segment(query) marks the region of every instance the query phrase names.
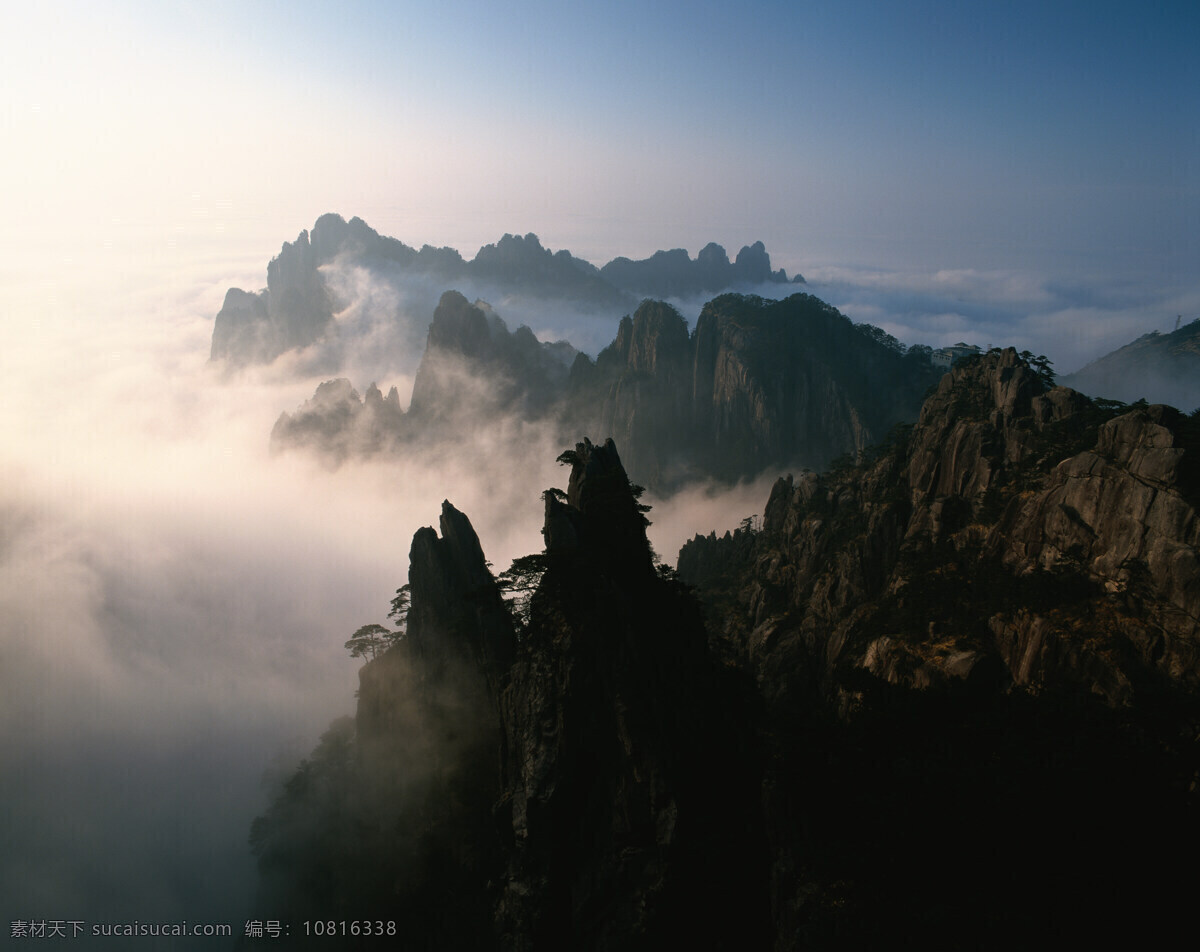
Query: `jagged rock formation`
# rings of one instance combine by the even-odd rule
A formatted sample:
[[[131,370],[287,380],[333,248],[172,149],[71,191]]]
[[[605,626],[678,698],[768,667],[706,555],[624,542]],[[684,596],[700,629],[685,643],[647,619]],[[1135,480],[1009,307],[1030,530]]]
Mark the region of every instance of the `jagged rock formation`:
[[[670,939],[706,948],[756,946],[765,939],[766,897],[761,872],[766,845],[755,809],[757,784],[753,763],[742,752],[737,730],[745,715],[709,660],[696,606],[678,587],[660,580],[652,567],[644,526],[612,440],[599,447],[586,441],[575,448],[566,500],[546,494],[546,570],[531,605],[531,618],[502,704],[510,761],[501,814],[512,829],[513,847],[497,919],[508,948],[658,948]]]
[[[373,382],[363,398],[343,377],[320,384],[314,396],[292,414],[282,413],[271,432],[272,451],[303,447],[314,449],[328,464],[336,466],[347,459],[408,449],[415,443],[464,439],[505,415],[536,422],[555,409],[566,386],[570,363],[577,352],[567,342],[541,343],[525,325],[512,332],[484,301],[470,303],[460,294],[451,290],[442,296],[429,329],[426,351],[418,369],[408,412],[402,410],[395,386],[385,397]]]
[[[590,424],[618,441],[636,478],[657,489],[674,487],[691,478],[741,479],[774,467],[797,465],[821,467],[842,454],[855,455],[882,438],[894,424],[915,419],[923,393],[938,379],[924,352],[891,346],[812,296],[797,293],[780,302],[742,295],[723,295],[706,304],[690,337],[682,317],[666,304],[645,301],[632,318],[622,319],[615,342],[600,353],[594,365],[584,357],[577,358],[571,374],[573,422]],[[586,414],[598,407],[599,420]]]
[[[708,536],[698,535],[681,550],[677,570],[678,574],[690,584],[707,589],[721,584],[735,576],[752,558],[757,531],[747,524],[718,536],[714,530]]]
[[[266,289],[250,294],[234,287],[228,291],[222,308],[215,319],[210,359],[231,361],[236,364],[268,362],[280,353],[312,344],[325,333],[333,319],[333,303],[317,269],[322,260],[306,231],[302,231],[294,243],[284,243],[280,254],[268,264]],[[314,242],[320,235],[320,220],[313,230]]]
[[[1139,400],[1169,404],[1189,410],[1200,406],[1200,320],[1193,321],[1169,334],[1151,332],[1062,378],[1064,384],[1093,396],[1131,402]]]
[[[470,262],[454,249],[424,246],[417,250],[393,238],[382,236],[357,217],[348,222],[336,214],[324,214],[294,242],[285,244],[269,265],[267,289],[252,293],[231,288],[214,323],[210,360],[232,367],[271,362],[282,354],[322,342],[329,345],[329,359],[336,368],[338,329],[333,315],[354,303],[330,281],[329,268],[363,274],[367,282],[391,288],[394,296],[416,295],[407,307],[394,304],[384,321],[403,326],[410,322],[409,310],[428,313],[423,303],[433,287],[431,304],[448,287],[472,287],[516,309],[539,302],[615,315],[634,307],[639,297],[656,288],[670,288],[661,294],[693,296],[736,287],[787,282],[784,270],[771,271],[769,258],[761,241],[743,249],[731,265],[720,246],[709,244],[694,263],[684,251],[661,252],[646,261],[632,262],[622,257],[600,269],[562,249],[555,253],[543,247],[536,235],[506,235],[494,244],[485,245]],[[411,346],[413,335],[424,328],[402,326],[398,337]]]
[[[321,341],[335,344],[338,331],[333,315],[353,302],[330,285],[328,269],[335,267],[344,272],[361,272],[365,281],[389,288],[397,299],[404,298],[403,290],[416,295],[407,307],[397,303],[384,320],[404,325],[415,301],[420,312],[429,288],[436,288],[434,298],[450,285],[471,284],[488,287],[519,308],[522,301],[550,301],[564,305],[609,311],[630,306],[631,300],[623,291],[602,279],[595,268],[564,251],[554,254],[542,247],[536,235],[505,236],[498,243],[481,248],[474,261],[465,261],[457,250],[426,245],[417,250],[393,238],[381,236],[358,217],[347,222],[334,213],[320,216],[310,233],[302,232],[295,243],[285,243],[281,252],[268,266],[268,288],[253,294],[232,288],[215,322],[211,359],[233,366],[270,362],[283,353]]]
[[[494,945],[489,881],[500,873],[505,853],[491,811],[501,792],[501,732],[498,697],[516,648],[512,622],[468,519],[446,501],[440,519],[441,538],[431,527],[416,532],[410,555],[411,607],[403,640],[361,670],[357,717],[336,724],[281,792],[266,815],[255,822],[250,841],[259,859],[262,887],[260,901],[296,924],[324,910],[329,916],[359,921],[380,918],[399,923],[390,940],[424,948],[484,948]],[[390,941],[387,936],[339,936],[338,948],[378,948]],[[294,924],[289,942],[305,948],[305,937]],[[328,936],[308,940],[316,948],[327,944]]]
[[[682,298],[713,294],[726,289],[757,286],[769,283],[789,284],[789,280],[783,268],[772,272],[765,246],[760,241],[740,249],[735,262],[731,263],[724,248],[714,243],[707,244],[693,261],[683,249],[659,251],[647,259],[633,261],[624,257],[619,257],[600,268],[600,274],[618,287],[642,296],[654,298]],[[790,283],[804,284],[804,278],[797,274]]]
[[[398,391],[393,386],[385,397],[373,382],[363,398],[354,389],[349,380],[339,378],[320,384],[313,396],[293,414],[283,413],[275,423],[270,438],[272,451],[277,452],[290,447],[303,446],[315,448],[323,459],[335,467],[351,457],[368,456],[397,447],[405,431],[405,415],[400,404]]]
[[[470,276],[492,281],[501,287],[510,288],[517,292],[532,291],[536,296],[596,305],[620,307],[628,301],[623,289],[605,281],[596,267],[564,250],[554,253],[542,247],[537,236],[531,233],[524,236],[505,235],[499,242],[482,247],[471,264]]]
[[[410,554],[411,608],[403,641],[363,668],[356,722],[336,725],[251,833],[263,874],[265,903],[311,920],[317,911],[402,921],[406,943],[425,948],[580,949],[658,949],[670,936],[703,948],[761,947],[769,932],[764,833],[757,809],[758,777],[744,737],[749,713],[730,678],[709,660],[698,607],[679,584],[662,580],[652,564],[643,516],[612,441],[598,447],[585,440],[572,451],[569,490],[546,493],[546,568],[518,637],[467,518],[444,502],[440,538],[431,528],[417,531]]]
[[[906,351],[873,327],[857,326],[820,300],[801,293],[779,302],[737,295],[724,295],[706,305],[691,335],[682,316],[667,303],[647,301],[620,322],[616,338],[594,361],[564,343],[542,344],[524,326],[512,334],[483,301],[471,305],[457,292],[446,292],[436,310],[407,415],[400,415],[389,398],[382,409],[359,400],[348,381],[323,384],[321,393],[293,415],[282,414],[271,436],[275,450],[308,445],[335,464],[352,454],[394,449],[417,440],[457,439],[504,416],[549,423],[564,440],[571,432],[603,432],[619,442],[638,481],[663,494],[697,478],[730,481],[755,476],[771,467],[823,466],[842,454],[857,455],[894,425],[915,418],[923,392],[939,378],[922,348]]]
[[[505,608],[467,519],[445,503],[440,536],[425,528],[413,539],[408,637],[363,669],[356,723],[336,725],[252,834],[275,907],[316,915],[405,918],[408,944],[435,948],[639,949],[679,942],[700,949],[1009,948],[1035,934],[1108,944],[1137,939],[1152,909],[1155,929],[1187,925],[1196,881],[1185,863],[1200,845],[1200,597],[1196,508],[1200,500],[1200,420],[1165,407],[1114,408],[1057,386],[1009,349],[965,361],[944,377],[913,424],[858,462],[779,480],[762,517],[723,537],[699,537],[680,552],[679,575],[700,585],[699,598],[651,561],[640,504],[612,441],[578,443],[560,459],[572,467],[566,491],[547,490],[540,581],[518,617]]]
[[[501,415],[515,415],[524,421],[541,419],[553,409],[567,382],[570,366],[577,352],[567,342],[540,343],[528,327],[522,326],[512,333],[485,302],[478,301],[473,305],[455,291],[443,295],[430,327],[427,348],[416,375],[409,415],[421,426],[454,424],[460,433],[463,427],[486,424]]]
[[[955,368],[926,402],[917,424],[869,465],[779,481],[771,494],[748,593],[753,647],[763,664],[801,643],[817,651],[826,684],[835,687],[837,666],[851,662],[908,685],[942,679],[944,661],[953,656],[961,674],[990,659],[1001,661],[1016,684],[1030,683],[1035,669],[1041,678],[1077,677],[1116,704],[1128,700],[1127,685],[1150,673],[1193,682],[1200,678],[1196,648],[1200,640],[1200,568],[1192,470],[1197,423],[1164,406],[1119,413],[1066,388],[1052,388],[1009,349]],[[1075,638],[1082,616],[1102,609],[1119,650],[1094,632]],[[1034,627],[1043,633],[1031,647]]]
[[[1110,938],[1142,927],[1139,911],[1187,889],[1169,874],[1153,874],[1164,846],[1142,835],[1141,810],[1164,811],[1165,823],[1196,844],[1195,795],[1200,775],[1200,657],[1195,461],[1200,454],[1199,422],[1162,406],[1124,412],[1048,383],[1009,350],[967,362],[945,377],[913,428],[859,466],[778,481],[753,548],[701,537],[680,552],[680,577],[704,584],[715,646],[754,673],[764,705],[764,728],[773,739],[765,770],[767,825],[776,832],[772,877],[779,934],[810,937],[804,945],[881,944],[904,921],[932,947],[1002,946],[1024,933],[1058,929]],[[1045,797],[1064,806],[1048,815],[1032,805]],[[830,772],[817,782],[801,765],[815,762]],[[1128,904],[1115,911],[1105,898],[1116,893]],[[998,845],[1021,842],[1020,858]]]

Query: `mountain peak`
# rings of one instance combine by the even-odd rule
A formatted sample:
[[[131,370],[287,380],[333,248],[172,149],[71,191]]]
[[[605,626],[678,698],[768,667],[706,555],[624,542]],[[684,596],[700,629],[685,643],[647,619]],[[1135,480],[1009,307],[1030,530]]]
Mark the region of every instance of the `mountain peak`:
[[[490,572],[477,535],[469,519],[448,501],[443,501],[439,520],[440,536],[430,527],[419,529],[414,535],[410,552],[409,582],[411,586],[411,606],[408,617],[408,636],[426,652],[442,651],[468,658],[487,672],[498,671],[511,661],[513,646],[511,628],[499,623],[504,618],[498,588]],[[489,606],[495,617],[486,625],[481,624],[481,606]],[[446,641],[465,638],[466,644],[454,645]]]
[[[552,491],[545,493],[546,513],[543,531],[547,554],[552,559],[578,557],[624,575],[648,578],[654,575],[649,545],[645,531],[647,522],[637,501],[642,489],[633,486],[622,464],[614,441],[610,438],[598,446],[585,437],[575,448],[564,452],[558,461],[572,466],[565,501]]]
[[[232,367],[270,362],[286,352],[316,346],[323,369],[336,373],[345,361],[345,338],[339,334],[332,315],[364,313],[388,329],[397,369],[409,372],[417,363],[412,350],[425,331],[420,315],[435,307],[436,295],[450,287],[474,287],[506,305],[552,302],[589,313],[606,313],[613,317],[635,306],[640,298],[695,297],[738,287],[788,281],[785,271],[770,272],[770,260],[761,241],[742,249],[733,265],[722,246],[710,242],[693,261],[685,250],[658,251],[641,262],[619,256],[600,269],[565,250],[547,250],[536,233],[506,234],[495,243],[482,246],[472,261],[466,261],[456,249],[421,245],[419,250],[375,231],[362,220],[330,212],[320,215],[311,231],[303,231],[268,264],[266,291],[228,300],[214,321],[210,358]]]

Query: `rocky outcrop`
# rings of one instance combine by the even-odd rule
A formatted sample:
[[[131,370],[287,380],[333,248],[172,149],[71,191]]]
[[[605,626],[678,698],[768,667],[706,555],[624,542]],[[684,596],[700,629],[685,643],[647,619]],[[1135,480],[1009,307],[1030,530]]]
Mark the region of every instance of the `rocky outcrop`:
[[[952,370],[917,422],[860,462],[778,480],[759,528],[753,520],[724,537],[698,537],[680,554],[680,573],[700,583],[705,605],[651,560],[643,508],[613,442],[582,441],[563,454],[568,488],[546,490],[540,578],[518,621],[503,603],[468,519],[444,502],[439,530],[418,530],[410,554],[411,605],[405,638],[363,668],[356,723],[335,725],[252,832],[271,908],[301,917],[404,919],[407,943],[436,948],[573,949],[883,948],[908,935],[931,948],[1010,948],[1025,936],[1067,933],[1094,943],[1143,932],[1146,907],[1182,927],[1190,915],[1191,884],[1162,854],[1195,852],[1200,747],[1195,618],[1195,420],[1161,406],[1118,412],[1052,386],[1011,352],[995,351]],[[622,360],[658,367],[630,325]],[[1148,814],[1170,837],[1147,835]],[[957,407],[951,422],[934,409]]]
[[[335,468],[347,460],[395,450],[405,438],[408,429],[397,389],[393,386],[385,397],[373,382],[363,398],[346,378],[340,378],[320,384],[313,396],[292,414],[282,412],[271,431],[270,446],[273,453],[301,447],[313,450],[326,465]]]
[[[923,944],[956,948],[966,931],[999,948],[1021,933],[1071,926],[1092,934],[1140,929],[1140,915],[1114,912],[1103,898],[1111,888],[1143,898],[1179,891],[1171,875],[1148,875],[1161,848],[1143,838],[1136,805],[1166,811],[1173,827],[1193,810],[1199,766],[1200,679],[1194,484],[1187,461],[1200,455],[1196,421],[1163,407],[1127,408],[1099,405],[1051,382],[1011,351],[995,351],[953,369],[926,402],[918,422],[858,465],[782,479],[774,486],[750,556],[700,537],[680,551],[679,566],[695,572],[724,548],[732,575],[704,581],[701,591],[730,648],[724,654],[755,676],[769,745],[764,766],[764,806],[773,849],[770,873],[780,948],[886,945],[898,922],[919,922]],[[1020,806],[1048,795],[1071,808],[1036,817]],[[1010,839],[1025,844],[1018,856],[994,848]],[[1102,802],[1085,792],[1106,789]],[[881,861],[891,871],[875,879]]]
[[[762,242],[758,241],[752,245],[744,247],[739,251],[734,264],[734,269],[740,280],[753,284],[762,284],[777,278],[771,270],[769,257]]]
[[[469,274],[475,278],[492,282],[516,292],[533,288],[539,296],[605,307],[621,308],[629,303],[625,290],[606,281],[598,269],[564,250],[554,253],[543,247],[537,235],[530,233],[523,237],[506,234],[499,242],[482,247],[471,264]]]
[[[713,530],[707,536],[698,534],[681,549],[676,570],[680,579],[689,585],[708,588],[720,585],[741,575],[751,563],[757,533],[748,524],[731,531],[726,531],[721,537]]]
[[[1154,406],[1132,410],[1101,425],[1095,447],[1063,461],[1052,470],[1038,494],[1013,499],[989,537],[989,546],[1006,568],[1021,577],[1040,573],[1084,577],[1102,592],[1127,604],[1127,611],[1111,612],[1102,627],[1131,648],[1140,663],[1177,679],[1200,680],[1200,524],[1193,501],[1180,491],[1183,459],[1200,449],[1190,438],[1188,421],[1171,407]],[[1010,648],[1017,679],[1029,681],[1032,670],[1044,668],[1045,651],[1037,651],[1039,617],[1005,621],[1019,643]],[[1104,695],[1126,698],[1132,674],[1113,673],[1110,685],[1097,685]]]
[[[575,351],[567,342],[541,343],[524,325],[512,333],[486,302],[469,303],[460,293],[451,291],[443,294],[429,329],[426,351],[417,372],[408,412],[403,412],[395,386],[385,397],[373,382],[362,399],[348,380],[341,378],[321,384],[314,395],[293,414],[282,413],[272,431],[270,443],[273,453],[303,447],[314,451],[328,464],[335,467],[350,458],[405,451],[415,443],[460,440],[508,415],[524,421],[540,421],[558,408]]]
[[[660,580],[652,566],[641,513],[613,442],[598,446],[586,440],[565,456],[572,468],[566,499],[546,494],[546,570],[532,603],[531,619],[502,702],[510,765],[500,814],[511,828],[513,848],[497,915],[506,948],[568,947],[585,949],[654,948],[672,938],[704,949],[762,944],[769,915],[763,878],[765,843],[757,809],[757,776],[738,736],[747,713],[725,692],[708,656],[697,607],[678,586]]]
[[[269,263],[267,271],[267,304],[268,318],[277,332],[280,352],[305,346],[318,338],[327,328],[332,319],[332,302],[317,271],[318,259],[306,232],[302,231],[294,243],[285,243],[280,254]]]
[[[429,760],[455,766],[473,759],[457,748],[464,740],[491,764],[491,781],[495,782],[499,694],[515,649],[515,635],[510,616],[486,562],[477,536],[467,517],[446,501],[442,506],[438,532],[429,527],[417,530],[410,550],[409,583],[412,597],[404,637],[398,644],[362,669],[356,722],[358,742],[372,760],[395,763],[401,771],[423,770]]]
[[[545,568],[519,639],[467,518],[444,502],[439,534],[429,527],[415,533],[410,556],[411,605],[404,639],[362,669],[355,729],[338,728],[334,754],[321,747],[254,830],[254,841],[272,909],[355,909],[355,918],[404,919],[407,940],[427,948],[576,949],[658,949],[670,936],[700,948],[765,947],[770,933],[765,836],[758,807],[759,776],[746,737],[751,709],[709,658],[698,606],[679,584],[662,579],[652,566],[643,513],[614,445],[583,441],[564,456],[572,468],[566,493],[547,492]]]
[[[407,414],[361,412],[345,399],[335,414],[317,397],[294,415],[283,414],[271,438],[274,449],[310,445],[335,464],[360,447],[364,453],[394,450],[418,441],[459,440],[504,418],[551,425],[563,439],[577,432],[603,432],[618,442],[636,479],[663,495],[690,481],[710,479],[731,482],[795,464],[820,468],[841,454],[858,455],[896,423],[916,418],[922,393],[938,378],[924,352],[890,345],[876,329],[853,324],[833,308],[805,294],[778,301],[727,294],[706,305],[692,334],[682,316],[666,302],[647,301],[620,321],[615,340],[593,361],[564,342],[542,343],[524,326],[512,333],[487,304],[452,291],[444,293],[435,312]]]
[[[492,918],[493,882],[502,872],[505,854],[491,811],[500,795],[503,750],[499,698],[516,646],[512,623],[469,520],[447,502],[442,505],[439,534],[429,527],[415,533],[410,554],[411,605],[405,631],[395,644],[361,669],[357,714],[352,724],[338,723],[280,792],[266,815],[255,822],[251,837],[261,870],[261,901],[296,921],[317,914],[402,922],[405,933],[427,948],[487,948],[495,946]],[[378,948],[380,935],[339,935],[339,948]],[[296,947],[319,947],[329,939],[293,934],[288,941]]]
[[[1079,443],[1091,403],[1082,395],[1065,388],[1054,388],[1010,349],[991,354],[986,361],[969,363],[943,378],[936,392],[923,404],[907,466],[907,480],[916,510],[909,534],[930,534],[935,540],[969,522],[985,518],[984,508],[995,510],[998,499],[1032,466],[1040,473],[1045,467],[1047,452],[1066,452]]]
[[[237,288],[230,288],[227,292],[221,309],[215,319],[210,356],[211,361],[230,360],[243,363],[262,362],[268,359],[277,346],[271,335],[265,289],[255,293],[249,293]]]
[[[601,268],[599,273],[616,286],[636,295],[655,298],[685,298],[711,294],[728,289],[758,287],[767,284],[804,284],[804,278],[798,274],[790,282],[784,270],[772,271],[765,245],[760,241],[740,249],[735,262],[731,263],[724,248],[714,243],[707,244],[693,261],[684,249],[655,252],[650,258],[634,261],[620,256]]]
[[[491,424],[497,417],[511,415],[525,421],[540,420],[557,409],[576,350],[564,341],[540,343],[528,327],[522,326],[512,333],[486,302],[478,301],[471,305],[459,292],[449,291],[442,296],[431,323],[426,349],[416,376],[410,410],[415,423],[423,427],[454,425],[456,435],[467,429]]]
[[[733,265],[719,246],[709,245],[694,263],[685,252],[661,252],[642,263],[620,258],[600,269],[564,250],[550,252],[534,234],[503,236],[498,242],[481,247],[473,260],[466,260],[456,249],[422,246],[419,250],[377,232],[357,217],[347,221],[337,214],[325,214],[293,243],[286,243],[268,266],[267,289],[250,294],[232,288],[214,324],[210,359],[231,368],[271,362],[282,354],[337,337],[333,314],[361,303],[340,282],[330,279],[329,271],[354,275],[349,288],[380,287],[389,289],[386,299],[413,297],[407,307],[394,306],[378,319],[400,327],[395,339],[412,344],[411,336],[424,328],[407,326],[413,301],[428,301],[418,309],[427,314],[437,295],[449,287],[470,288],[512,308],[555,306],[615,316],[633,307],[642,295],[694,296],[735,287],[787,281],[784,271],[771,272],[769,258],[761,241],[743,249]],[[330,346],[325,360],[336,370],[339,358],[336,347]]]
[[[1154,407],[1120,413],[1064,388],[1052,388],[1011,350],[993,352],[946,375],[909,433],[870,465],[778,484],[768,503],[757,564],[747,596],[764,665],[787,665],[773,655],[805,645],[829,676],[846,659],[892,679],[914,684],[962,669],[951,657],[998,657],[1018,685],[1056,678],[1079,679],[1115,702],[1128,700],[1127,688],[1146,671],[1187,682],[1200,678],[1200,598],[1195,501],[1180,490],[1180,468],[1194,442],[1192,422],[1170,408]],[[803,620],[780,624],[783,612]]]
[[[693,478],[715,478],[728,481],[754,476],[768,468],[797,465],[821,468],[843,453],[855,456],[883,437],[894,424],[915,419],[923,393],[938,377],[922,354],[888,346],[809,294],[794,295],[782,301],[726,294],[706,304],[690,337],[682,317],[662,302],[644,302],[631,319],[623,320],[614,343],[600,353],[594,365],[580,359],[572,369],[569,421],[588,422],[588,411],[600,407],[600,432],[610,433],[622,444],[630,471],[660,493]]]
[[[615,341],[600,354],[594,369],[578,362],[572,371],[573,405],[579,408],[580,423],[592,423],[601,433],[609,434],[624,447],[632,469],[655,490],[670,487],[687,463],[677,457],[692,447],[690,342],[686,323],[674,309],[664,303],[646,301],[638,309],[633,317],[622,318]]]
[[[412,608],[408,616],[408,638],[429,658],[430,650],[455,652],[465,666],[480,671],[491,683],[490,695],[494,701],[498,694],[498,683],[512,661],[514,649],[513,629],[495,581],[490,572],[477,536],[468,519],[447,502],[443,503],[440,521],[441,538],[430,528],[420,529],[414,536],[410,556],[409,582],[412,587]],[[454,637],[425,634],[445,630],[457,633]],[[434,649],[425,649],[427,641]]]
[[[237,365],[268,362],[286,351],[302,348],[319,339],[330,327],[333,315],[332,301],[317,270],[318,260],[307,231],[302,231],[294,243],[284,243],[279,255],[272,259],[267,268],[267,289],[250,295],[238,289],[230,289],[215,321],[210,359]]]

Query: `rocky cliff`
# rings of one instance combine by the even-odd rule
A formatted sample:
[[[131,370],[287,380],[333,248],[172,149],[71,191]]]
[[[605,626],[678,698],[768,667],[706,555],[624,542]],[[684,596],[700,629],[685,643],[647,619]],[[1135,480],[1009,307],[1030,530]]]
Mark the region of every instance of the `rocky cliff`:
[[[730,481],[756,475],[771,467],[803,466],[824,467],[841,454],[857,455],[897,423],[914,420],[923,394],[938,378],[922,352],[889,345],[811,295],[797,294],[780,301],[740,295],[723,295],[706,304],[690,337],[682,317],[666,304],[645,301],[633,316],[622,321],[615,342],[599,354],[594,365],[580,358],[572,369],[570,401],[576,425],[589,424],[617,439],[637,480],[663,491],[695,477]],[[595,408],[600,419],[586,415]]]
[[[469,521],[445,502],[439,528],[418,530],[410,554],[411,605],[404,639],[362,668],[357,718],[334,727],[251,832],[263,879],[263,903],[305,919],[321,914],[401,921],[406,945],[425,948],[578,949],[650,949],[679,938],[701,948],[763,946],[769,933],[765,835],[757,805],[759,780],[747,735],[750,709],[733,676],[711,663],[697,604],[679,584],[663,579],[652,564],[643,514],[612,442],[598,447],[585,440],[566,456],[571,468],[568,491],[546,493],[545,568],[525,619],[518,626],[502,601]]]
[[[916,928],[927,947],[1000,947],[1027,932],[1137,936],[1145,909],[1188,889],[1160,865],[1170,846],[1144,831],[1142,810],[1163,811],[1163,822],[1194,845],[1200,760],[1197,647],[1200,643],[1194,462],[1200,454],[1199,422],[1166,407],[1124,408],[1095,402],[1050,382],[1010,350],[992,352],[947,374],[913,425],[858,465],[779,480],[754,543],[700,537],[680,552],[680,575],[703,586],[714,648],[739,661],[756,679],[768,737],[763,800],[776,847],[771,876],[778,935],[808,936],[803,945],[886,944]]]
[[[779,481],[772,493],[745,592],[752,630],[750,641],[762,664],[787,666],[782,657],[799,644],[816,653],[828,684],[835,687],[838,666],[857,665],[910,685],[967,674],[976,666],[998,661],[1017,685],[1040,679],[1075,678],[1114,703],[1129,701],[1132,684],[1150,676],[1193,684],[1200,675],[1195,652],[1200,638],[1200,599],[1194,481],[1197,422],[1167,407],[1126,409],[1096,404],[1068,388],[1053,388],[1011,350],[990,353],[949,373],[926,402],[916,425],[879,451],[873,463]]]
[[[542,343],[525,325],[512,332],[485,302],[469,303],[460,293],[451,291],[443,294],[429,328],[426,348],[415,379],[409,408],[404,412],[395,386],[385,396],[373,382],[362,397],[344,377],[325,382],[295,413],[281,413],[269,438],[273,453],[303,447],[314,451],[332,467],[352,458],[410,450],[414,444],[465,440],[505,416],[531,422],[542,420],[558,408],[576,350],[565,342]]]
[[[638,949],[679,942],[701,949],[1010,948],[1032,936],[1087,943],[1136,942],[1148,928],[1185,928],[1196,883],[1186,862],[1200,844],[1200,599],[1196,517],[1200,420],[1169,409],[1095,404],[1004,350],[956,366],[925,402],[917,422],[855,461],[778,480],[759,527],[752,518],[730,535],[699,537],[679,554],[679,579],[651,559],[642,508],[613,442],[579,442],[559,459],[571,468],[566,490],[548,489],[536,586],[520,609],[504,604],[467,519],[445,503],[439,534],[422,528],[411,546],[408,636],[363,668],[357,719],[335,726],[253,830],[267,897],[297,914],[404,919],[407,944],[433,948]],[[630,326],[621,361],[667,371]]]
[[[319,339],[330,327],[333,316],[333,302],[317,269],[321,258],[307,231],[302,231],[294,243],[284,243],[280,253],[267,266],[267,288],[252,295],[237,289],[230,289],[215,320],[210,359],[236,365],[268,362],[283,352],[304,347]],[[320,235],[320,220],[313,230],[314,242]]]
[[[899,422],[915,419],[922,394],[938,377],[921,348],[907,352],[873,328],[857,326],[828,305],[803,293],[780,301],[726,294],[706,305],[692,334],[681,314],[664,302],[646,301],[620,321],[615,340],[593,361],[564,342],[542,343],[525,326],[512,333],[483,301],[472,305],[458,292],[445,292],[435,312],[407,415],[390,398],[381,405],[358,399],[348,381],[328,384],[294,414],[282,414],[271,436],[274,450],[310,446],[334,464],[350,456],[398,449],[416,441],[461,440],[503,418],[548,425],[562,441],[579,432],[601,432],[617,440],[636,479],[659,493],[669,493],[691,480],[733,481],[791,465],[823,466],[842,454],[857,455]]]

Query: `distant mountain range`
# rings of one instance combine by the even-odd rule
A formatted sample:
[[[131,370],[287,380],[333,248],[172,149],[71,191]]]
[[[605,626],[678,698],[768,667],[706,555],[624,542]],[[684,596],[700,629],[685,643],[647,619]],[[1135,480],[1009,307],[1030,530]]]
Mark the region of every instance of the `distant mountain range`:
[[[1087,365],[1078,371],[1060,378],[1063,384],[1096,397],[1115,399],[1129,404],[1143,398],[1150,403],[1164,403],[1189,410],[1200,406],[1200,320],[1195,320],[1169,334],[1151,332]]]
[[[800,274],[790,280],[783,269],[774,270],[762,241],[742,248],[731,263],[724,248],[710,242],[694,260],[683,250],[660,251],[640,262],[620,257],[599,268],[563,250],[554,253],[542,246],[536,234],[508,235],[482,249],[468,262],[456,249],[424,246],[417,250],[393,238],[382,236],[360,219],[326,214],[293,242],[286,243],[267,267],[267,288],[253,292],[231,287],[215,320],[210,359],[234,366],[267,363],[284,353],[313,345],[337,333],[333,316],[351,304],[351,294],[328,274],[327,265],[389,287],[396,299],[386,319],[408,325],[400,336],[405,344],[420,346],[427,317],[411,320],[410,314],[427,315],[443,291],[453,288],[481,293],[518,311],[535,304],[550,304],[614,315],[632,310],[642,297],[699,297],[730,289],[749,289],[768,284],[804,284]]]
[[[823,467],[842,454],[856,456],[883,437],[894,424],[915,420],[923,395],[942,375],[930,362],[930,348],[905,348],[875,327],[856,324],[814,296],[799,293],[779,301],[734,294],[721,295],[704,306],[693,332],[670,304],[648,300],[620,321],[615,339],[594,360],[564,343],[540,343],[526,326],[511,332],[489,306],[446,291],[435,311],[407,413],[394,389],[385,397],[373,384],[362,398],[346,378],[327,381],[295,414],[282,413],[271,435],[272,449],[313,449],[333,465],[351,457],[405,451],[415,443],[463,439],[506,416],[546,424],[564,441],[584,432],[601,432],[620,440],[633,478],[661,493],[698,478],[734,481],[788,465]]]

